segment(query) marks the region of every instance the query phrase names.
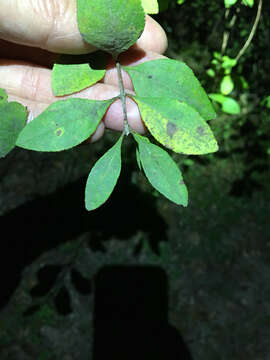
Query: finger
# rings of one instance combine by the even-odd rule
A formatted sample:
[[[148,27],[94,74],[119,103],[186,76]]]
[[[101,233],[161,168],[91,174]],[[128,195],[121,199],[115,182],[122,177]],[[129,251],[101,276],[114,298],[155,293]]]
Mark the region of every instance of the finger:
[[[46,50],[57,53],[76,54],[88,53],[94,51],[94,47],[84,42],[79,32],[76,17],[76,0],[27,0],[21,1],[15,0],[1,1],[0,24],[0,38],[13,42],[34,47],[39,47]],[[138,41],[138,46],[143,49],[153,50],[159,52],[163,52],[166,45],[166,35],[160,26],[152,19],[146,15],[146,24],[144,32]]]
[[[93,51],[94,47],[84,42],[79,32],[76,20],[76,0],[27,0],[21,1],[15,0],[1,1],[0,24],[0,37],[5,40],[21,44],[41,48],[53,52],[77,54],[78,53],[85,53]]]
[[[147,15],[146,18],[146,22],[144,30],[140,38],[137,40],[136,45],[139,49],[141,49],[145,51],[154,52],[159,54],[163,54],[166,50],[168,45],[167,37],[165,32],[158,22],[157,23],[154,19]]]

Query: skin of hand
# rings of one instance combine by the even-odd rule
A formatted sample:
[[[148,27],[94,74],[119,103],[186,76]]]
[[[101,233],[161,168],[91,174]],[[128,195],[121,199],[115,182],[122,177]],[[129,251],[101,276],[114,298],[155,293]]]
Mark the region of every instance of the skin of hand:
[[[0,21],[0,87],[7,91],[9,101],[17,101],[28,108],[28,121],[30,121],[42,112],[53,102],[60,99],[52,94],[51,85],[51,79],[52,67],[59,54],[84,54],[96,51],[94,47],[84,42],[78,30],[76,19],[76,0],[11,0],[1,2]],[[131,48],[120,56],[121,63],[125,65],[134,65],[142,62],[161,58],[167,47],[167,39],[164,31],[157,22],[147,15],[145,28],[141,36]],[[60,98],[75,97],[86,98],[96,100],[104,100],[119,95],[117,72],[113,60],[108,57],[107,71],[103,80],[87,89],[70,96]],[[123,127],[123,115],[121,101],[117,100],[111,105],[97,129],[90,139],[91,143],[103,137],[105,128],[121,131]],[[143,134],[145,130],[136,104],[131,99],[127,97],[127,108],[129,123],[134,130]],[[123,71],[124,88],[132,94],[134,90],[129,76]]]

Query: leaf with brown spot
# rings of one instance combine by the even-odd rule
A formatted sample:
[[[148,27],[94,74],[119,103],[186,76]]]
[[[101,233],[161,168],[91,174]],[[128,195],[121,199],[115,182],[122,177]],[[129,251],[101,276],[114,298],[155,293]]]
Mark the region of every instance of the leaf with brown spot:
[[[168,59],[159,59],[155,60],[149,61],[133,66],[124,67],[124,70],[127,71],[130,76],[133,83],[136,94],[141,97],[163,97],[175,99],[184,102],[192,107],[206,120],[210,120],[216,117],[216,115],[212,105],[206,93],[190,68],[184,63],[176,60]]]
[[[218,150],[218,146],[210,127],[194,108],[185,103],[180,103],[177,99],[163,98],[155,98],[134,96],[133,98],[138,105],[142,119],[148,129],[155,139],[166,147],[171,149],[176,152],[191,155],[197,155],[210,153]]]
[[[81,143],[93,134],[108,108],[115,99],[101,101],[97,101],[85,99],[73,98],[59,101],[52,104],[41,114],[27,125],[19,135],[16,145],[27,149],[39,151],[59,151],[71,148]]]

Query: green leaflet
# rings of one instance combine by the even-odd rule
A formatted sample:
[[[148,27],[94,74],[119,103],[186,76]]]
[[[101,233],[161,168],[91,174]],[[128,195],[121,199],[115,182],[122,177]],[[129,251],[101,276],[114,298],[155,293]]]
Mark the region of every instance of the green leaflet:
[[[77,18],[80,32],[85,41],[92,44],[98,49],[108,52],[115,58],[122,52],[126,50],[135,43],[140,36],[145,26],[145,14],[140,0],[77,0]]]
[[[176,152],[191,155],[199,155],[214,152],[218,150],[218,146],[216,141],[210,128],[206,122],[199,114],[199,113],[190,106],[177,100],[168,98],[147,98],[133,96],[133,98],[137,103],[143,120],[148,129],[155,139],[168,148]]]
[[[103,204],[107,200],[111,194],[116,184],[120,174],[121,168],[121,147],[123,139],[123,134],[113,147],[108,150],[95,164],[90,173],[88,177],[85,192],[85,205],[87,210],[93,210],[97,208]]]
[[[145,141],[143,136],[133,133],[133,135],[139,146],[139,156],[146,176],[153,187],[170,200],[179,205],[187,206],[188,202],[188,192],[183,180],[181,172],[176,164],[166,151],[159,147],[149,142]]]
[[[71,64],[67,65],[59,64],[54,64],[52,75],[52,86],[53,92],[55,96],[61,96],[71,94],[79,91],[89,87],[99,81],[103,78],[105,74],[105,70],[95,70],[90,67],[89,64]]]
[[[123,67],[125,71],[127,71],[130,76],[134,86],[136,94],[141,97],[163,97],[176,99],[186,103],[196,109],[205,120],[209,120],[215,118],[216,114],[208,97],[204,90],[190,68],[182,62],[170,59],[159,59],[146,62],[135,66]]]
[[[26,108],[22,105],[16,102],[7,102],[7,96],[4,90],[0,89],[0,157],[4,157],[15,147],[17,138],[19,134],[26,125],[27,117],[27,112]]]
[[[21,147],[32,150],[41,151],[59,151],[71,148],[81,143],[93,134],[109,106],[114,100],[97,101],[77,98],[70,99],[58,101],[52,104],[41,114],[27,125],[20,134],[16,144]]]

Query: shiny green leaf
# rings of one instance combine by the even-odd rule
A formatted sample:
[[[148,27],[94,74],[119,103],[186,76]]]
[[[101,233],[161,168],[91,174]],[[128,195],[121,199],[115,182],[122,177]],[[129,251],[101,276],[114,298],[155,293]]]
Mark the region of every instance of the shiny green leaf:
[[[109,106],[114,100],[114,99],[98,101],[75,98],[59,101],[52,104],[41,114],[27,125],[20,134],[16,144],[21,147],[32,150],[41,151],[59,151],[71,148],[81,143],[93,134]]]
[[[206,71],[206,72],[208,76],[214,78],[216,74],[216,72],[211,68]]]
[[[133,45],[140,36],[143,31],[145,24],[145,14],[140,0],[77,0],[77,18],[80,32],[85,41],[93,45],[98,49],[108,52],[115,58],[122,52],[126,50]]]
[[[4,102],[4,92],[0,90],[0,96],[2,99],[0,102],[0,157],[4,157],[15,147],[17,138],[19,134],[26,125],[27,117],[27,111],[25,107],[20,104],[16,102]]]
[[[166,98],[151,98],[133,97],[138,105],[143,121],[150,132],[156,140],[166,147],[171,149],[176,152],[185,154],[194,155],[205,154],[217,151],[218,147],[217,143],[209,126],[196,110],[187,104],[174,99]]]
[[[186,103],[196,109],[205,120],[209,120],[215,118],[216,114],[208,97],[190,68],[182,62],[170,59],[159,59],[157,60],[149,61],[135,66],[125,67],[124,68],[130,76],[134,86],[136,94],[141,97],[163,97],[176,99]]]
[[[67,65],[59,64],[55,64],[53,68],[52,75],[52,86],[53,92],[55,96],[61,96],[71,94],[82,90],[94,84],[99,81],[103,78],[105,74],[105,70],[95,70],[90,68],[89,64],[71,64]]]
[[[236,100],[232,98],[228,97],[227,96],[224,102],[223,101],[222,108],[223,112],[225,112],[229,114],[236,115],[240,114],[241,113],[241,109],[240,106]]]
[[[153,187],[170,200],[179,205],[187,206],[188,200],[188,192],[183,180],[181,172],[176,164],[166,151],[159,147],[149,142],[145,141],[143,136],[133,133],[134,136],[139,146],[139,153],[141,162],[146,176]]]
[[[222,106],[222,111],[229,114],[234,115],[240,114],[241,110],[240,106],[237,101],[230,97],[225,96],[221,94],[212,93],[214,94],[209,94],[209,97],[213,100],[221,104]]]
[[[230,94],[233,90],[234,88],[234,84],[230,75],[225,75],[227,76],[224,76],[221,82],[220,86],[220,90],[222,94],[226,95]]]
[[[224,4],[226,8],[228,8],[234,5],[238,0],[224,0]]]
[[[121,147],[123,138],[123,134],[115,145],[110,149],[96,162],[89,175],[87,181],[85,192],[85,205],[87,210],[93,210],[97,208],[103,204],[107,200],[111,194],[116,184],[120,174],[121,168]]]

